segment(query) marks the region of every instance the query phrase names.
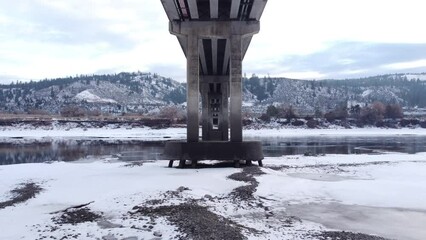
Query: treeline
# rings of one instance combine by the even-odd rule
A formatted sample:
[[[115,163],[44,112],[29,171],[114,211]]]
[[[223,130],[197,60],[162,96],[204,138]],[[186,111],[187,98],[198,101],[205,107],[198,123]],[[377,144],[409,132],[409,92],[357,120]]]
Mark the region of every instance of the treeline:
[[[359,127],[367,126],[388,127],[395,127],[399,124],[401,126],[406,126],[409,124],[414,124],[412,125],[420,124],[420,120],[414,119],[404,119],[403,108],[397,104],[385,104],[381,102],[375,102],[371,104],[363,107],[357,105],[347,109],[346,106],[339,106],[335,109],[324,114],[318,112],[310,116],[300,116],[292,106],[281,105],[277,106],[273,105],[269,105],[266,110],[259,118],[261,121],[265,122],[276,121],[287,124],[291,123],[292,125],[299,126],[305,124],[305,122],[308,127],[313,128],[317,127],[321,121],[325,121],[329,124],[335,124],[345,126],[355,125]],[[301,121],[300,119],[304,119],[305,121]]]
[[[278,83],[277,79],[266,78],[266,77],[262,79],[257,76],[257,75],[253,74],[250,78],[246,78],[246,76],[243,80],[243,84],[245,88],[257,97],[257,100],[262,101],[272,96],[273,96],[275,90]]]
[[[38,81],[34,81],[32,80],[28,82],[16,81],[6,85],[0,83],[0,89],[6,89],[19,88],[24,90],[29,89],[37,91],[43,89],[49,88],[53,86],[63,86],[71,84],[76,82],[80,82],[84,84],[90,84],[91,81],[95,81],[98,85],[100,81],[104,81],[114,83],[119,83],[127,85],[135,84],[134,81],[135,77],[142,76],[144,80],[150,81],[154,79],[161,78],[164,82],[164,84],[172,85],[171,83],[172,79],[168,78],[164,78],[155,73],[127,72],[122,72],[115,74],[105,74],[79,75],[60,78],[49,79],[45,79]]]
[[[301,80],[282,78],[259,77],[254,74],[252,76],[243,78],[244,87],[254,95],[256,96],[257,100],[262,101],[270,99],[279,99],[279,95],[286,94],[285,90],[290,86],[297,86],[299,90],[312,92],[312,97],[316,98],[320,96],[331,96],[337,93],[341,94],[344,99],[349,100],[359,100],[360,96],[367,90],[388,90],[403,100],[404,106],[411,106],[426,107],[426,81],[423,81],[418,78],[409,79],[406,74],[398,74],[374,76],[363,78],[339,80]],[[378,101],[383,101],[385,100],[372,98],[371,102]],[[282,91],[275,92],[278,88]],[[421,74],[426,75],[426,73]]]
[[[364,78],[355,79],[337,80],[326,80],[322,81],[325,87],[339,88],[343,88],[349,93],[360,94],[364,91],[366,87],[375,87],[373,88],[386,87],[395,89],[400,91],[400,97],[406,101],[405,105],[410,106],[426,107],[426,81],[423,81],[418,78],[410,79],[409,80],[405,74],[394,74],[390,75],[383,75]]]

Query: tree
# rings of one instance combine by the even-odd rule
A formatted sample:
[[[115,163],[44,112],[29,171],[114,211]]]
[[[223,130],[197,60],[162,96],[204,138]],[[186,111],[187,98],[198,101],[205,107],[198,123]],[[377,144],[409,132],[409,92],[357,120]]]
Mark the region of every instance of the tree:
[[[361,113],[360,120],[362,124],[364,124],[375,125],[375,124],[383,119],[383,115],[380,115],[377,110],[369,106],[365,106],[367,107],[362,108]]]
[[[185,114],[183,110],[175,106],[168,106],[161,108],[161,109],[158,115],[159,117],[169,119],[175,122],[179,120],[181,120],[185,118]]]
[[[285,119],[290,120],[298,117],[293,107],[291,105],[289,106],[283,106],[278,109],[279,112],[278,117],[283,118],[287,118]]]
[[[315,111],[314,116],[318,118],[322,118],[324,116],[323,112],[318,108],[320,107],[315,107]]]
[[[332,122],[335,120],[344,120],[348,117],[348,113],[347,109],[345,105],[339,105],[341,106],[336,106],[336,108],[334,110],[327,113],[323,116],[327,119],[328,122]]]
[[[403,116],[403,112],[402,107],[398,104],[388,104],[387,106],[386,104],[385,115],[384,113],[385,118],[392,118],[390,119],[402,118]]]
[[[361,108],[359,104],[358,104],[354,106],[351,106],[350,110],[349,111],[351,117],[354,118],[359,118],[361,113]]]
[[[171,102],[176,104],[180,104],[186,101],[186,93],[183,88],[176,88],[169,92],[170,93],[165,94],[164,99],[166,101]]]
[[[263,121],[268,122],[271,120],[270,116],[265,113],[261,115],[259,119]]]
[[[85,111],[81,108],[77,106],[67,106],[63,108],[62,108],[60,112],[62,117],[83,117],[85,115]]]
[[[381,102],[379,101],[375,101],[377,102],[373,102],[371,107],[383,118],[384,115],[386,110],[386,106]]]
[[[53,97],[55,96],[53,87],[51,87],[51,93],[50,94],[51,98],[55,98]]]
[[[266,113],[267,116],[272,117],[278,117],[278,113],[279,113],[278,109],[273,105],[269,105],[267,108]]]

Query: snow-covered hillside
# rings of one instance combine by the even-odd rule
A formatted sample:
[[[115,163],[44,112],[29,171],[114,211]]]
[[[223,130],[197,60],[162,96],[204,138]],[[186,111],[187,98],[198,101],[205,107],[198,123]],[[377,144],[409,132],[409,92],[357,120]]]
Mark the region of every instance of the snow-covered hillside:
[[[153,108],[170,104],[179,104],[185,101],[185,89],[184,85],[171,79],[160,76],[156,74],[137,72],[139,73],[123,73],[112,75],[100,75],[72,77],[19,84],[0,86],[0,111],[13,112],[30,112],[36,110],[52,113],[58,113],[64,108],[71,105],[76,105],[85,110],[96,110],[105,112],[120,113],[127,111],[145,112]]]
[[[183,104],[186,100],[186,85],[165,77],[155,74],[139,72],[135,73],[123,73],[111,75],[100,75],[72,77],[9,85],[0,85],[0,111],[9,112],[30,112],[35,110],[58,114],[65,106],[76,105],[86,110],[93,110],[112,113],[135,112],[146,112],[164,106],[172,104]],[[245,111],[249,112],[260,113],[264,112],[267,105],[274,104],[292,106],[298,113],[305,115],[320,112],[324,113],[342,106],[351,107],[350,103],[356,103],[362,106],[378,101],[388,104],[398,104],[404,107],[426,107],[426,80],[426,73],[420,74],[393,74],[356,79],[311,81],[282,78],[260,78],[255,75],[243,79],[243,99]]]

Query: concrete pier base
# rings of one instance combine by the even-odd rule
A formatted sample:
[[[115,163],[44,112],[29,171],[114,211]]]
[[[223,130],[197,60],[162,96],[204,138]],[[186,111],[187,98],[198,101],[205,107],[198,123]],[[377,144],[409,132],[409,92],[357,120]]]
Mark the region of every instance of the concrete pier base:
[[[240,160],[244,160],[250,164],[253,161],[257,161],[261,167],[262,163],[263,155],[261,142],[257,141],[234,142],[214,141],[193,142],[179,141],[171,141],[166,143],[165,148],[165,155],[166,159],[170,160],[169,167],[173,167],[173,161],[178,159],[180,167],[183,167],[186,160],[191,160],[194,168],[198,161],[203,160],[215,160],[234,161],[238,166]]]

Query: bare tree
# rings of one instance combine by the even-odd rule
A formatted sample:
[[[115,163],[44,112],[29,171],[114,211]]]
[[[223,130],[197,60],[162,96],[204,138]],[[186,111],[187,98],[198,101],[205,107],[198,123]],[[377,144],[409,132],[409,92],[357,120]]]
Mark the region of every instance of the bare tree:
[[[402,107],[398,104],[390,104],[386,106],[385,115],[386,118],[393,118],[391,119],[402,118],[403,116],[403,112]]]

